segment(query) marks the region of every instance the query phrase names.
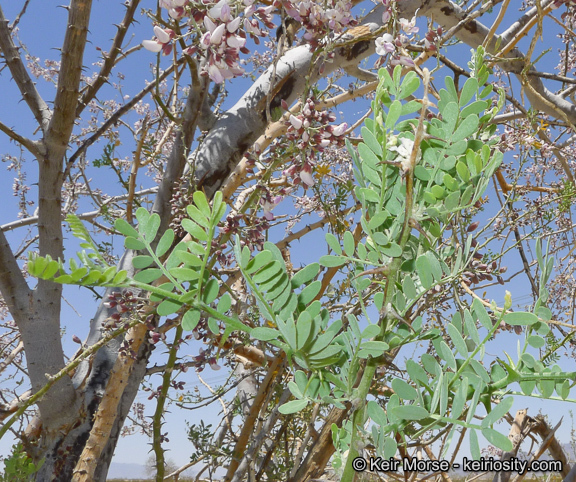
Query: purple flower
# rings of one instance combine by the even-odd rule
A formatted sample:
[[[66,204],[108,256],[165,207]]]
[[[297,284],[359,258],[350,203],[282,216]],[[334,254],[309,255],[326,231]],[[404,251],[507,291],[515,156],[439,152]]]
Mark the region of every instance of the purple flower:
[[[380,37],[376,39],[375,44],[376,42],[376,53],[381,56],[384,56],[395,51],[394,40],[393,35],[386,33]]]
[[[417,33],[419,31],[419,27],[414,26],[416,25],[415,24],[416,20],[414,16],[409,22],[407,19],[401,18],[400,21],[400,25],[403,31],[407,34]]]

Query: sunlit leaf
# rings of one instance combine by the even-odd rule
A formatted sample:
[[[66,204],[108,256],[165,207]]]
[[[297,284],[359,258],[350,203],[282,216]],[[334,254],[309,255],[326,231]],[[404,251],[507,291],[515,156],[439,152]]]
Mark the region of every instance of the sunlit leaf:
[[[156,256],[160,258],[166,253],[171,246],[173,242],[175,237],[173,229],[167,229],[164,233],[158,243],[156,250]]]
[[[132,262],[133,266],[137,269],[141,269],[149,267],[153,262],[153,258],[151,256],[145,255],[138,255],[140,256],[135,256],[132,260]]]
[[[391,410],[394,415],[404,420],[418,421],[428,417],[430,413],[424,408],[419,406],[411,405],[403,405],[392,408]]]
[[[407,383],[403,380],[395,377],[391,384],[392,388],[397,395],[402,399],[407,400],[416,400],[418,395],[416,389],[412,386]]]
[[[507,397],[502,400],[494,407],[492,409],[482,421],[481,425],[483,428],[491,426],[499,420],[508,413],[512,406],[514,401],[513,397]]]
[[[126,248],[135,250],[137,251],[146,249],[144,243],[137,239],[129,236],[125,238],[125,240],[124,244]]]
[[[306,400],[294,400],[289,402],[288,402],[278,408],[279,412],[286,415],[298,412],[302,410],[310,403]]]
[[[258,340],[265,341],[274,340],[279,338],[280,332],[274,329],[265,327],[259,327],[252,329],[250,336]]]
[[[149,268],[139,272],[134,275],[134,280],[144,283],[151,283],[156,280],[160,278],[163,274],[161,269],[155,268]]]
[[[138,231],[124,219],[119,218],[115,221],[114,225],[115,229],[125,236],[129,236],[135,238],[139,237]]]
[[[162,316],[166,316],[175,313],[180,309],[182,305],[176,301],[170,300],[163,300],[158,306],[156,310],[158,315]]]
[[[538,322],[538,317],[532,313],[526,312],[512,312],[505,315],[503,319],[504,322],[510,325],[517,326],[527,326],[532,325]]]
[[[481,430],[483,435],[492,445],[506,452],[512,450],[513,446],[511,442],[508,437],[491,428],[485,428]]]
[[[203,288],[202,292],[202,296],[203,300],[206,304],[210,304],[217,298],[219,291],[219,284],[216,279],[212,278],[206,284]]]
[[[347,262],[346,258],[342,256],[324,255],[319,260],[319,264],[322,266],[329,267],[329,268],[333,267],[337,267],[341,266]]]

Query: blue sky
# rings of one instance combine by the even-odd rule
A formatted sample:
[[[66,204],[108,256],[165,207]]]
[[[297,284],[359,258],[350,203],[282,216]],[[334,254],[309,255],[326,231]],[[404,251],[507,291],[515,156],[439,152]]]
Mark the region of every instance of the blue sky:
[[[57,49],[61,45],[67,18],[67,9],[57,7],[61,2],[46,0],[41,2],[32,2],[20,24],[21,38],[26,44],[31,55],[43,58],[57,59],[59,53]],[[100,56],[99,48],[106,50],[116,30],[112,24],[122,18],[124,10],[120,2],[105,0],[94,1],[91,25],[91,40],[85,52],[85,64],[90,67]],[[87,333],[89,320],[93,314],[94,303],[89,293],[78,288],[68,287],[64,295],[74,309],[65,304],[64,319],[68,320],[64,337],[65,349],[69,355],[78,347],[70,341],[73,334],[83,339]],[[0,78],[0,84],[3,94],[0,98],[0,119],[25,136],[34,137],[34,120],[20,98],[15,86],[5,71]],[[166,413],[167,427],[170,427],[170,442],[165,445],[170,451],[168,457],[181,464],[186,463],[192,448],[186,437],[182,417],[192,422],[202,414],[208,422],[217,423],[219,407],[211,409],[212,415],[206,415],[206,411]],[[120,70],[127,73],[123,93],[131,96],[145,84],[145,79],[150,79],[150,64],[156,61],[154,55],[142,49],[126,61]],[[148,457],[149,445],[145,437],[133,436],[119,440],[115,461],[129,461],[143,464]],[[566,405],[559,402],[543,402],[536,399],[517,398],[513,410],[529,406],[529,414],[534,415],[540,410],[552,414],[566,410]],[[320,249],[310,250],[311,242],[308,238],[304,243],[294,243],[293,259],[308,258],[304,262],[310,262],[324,253],[322,239],[319,235],[314,241]],[[131,45],[137,45],[144,39],[152,37],[152,24],[146,17],[139,17],[139,22],[132,30],[133,36]],[[4,208],[0,211],[0,224],[12,221],[17,210],[17,199],[8,194],[3,197]],[[521,304],[530,301],[526,297],[530,290],[528,285],[520,276],[510,289],[515,302]],[[227,376],[224,369],[215,373],[208,368],[202,374],[206,381],[213,386],[223,383]],[[4,2],[3,9],[6,17],[12,20],[19,10],[20,2]],[[500,346],[494,346],[494,352],[506,345],[514,358],[515,353],[516,337],[511,335],[503,338]],[[47,99],[52,99],[55,87],[40,80],[37,84],[41,94]],[[8,142],[5,136],[0,136],[0,152],[18,153],[15,145]],[[12,190],[12,177],[3,174],[0,178],[0,188],[5,194]],[[238,86],[249,82],[243,81],[230,88],[229,104],[235,101],[242,92]],[[498,288],[489,291],[488,296],[493,296],[499,305],[503,305],[503,291]],[[358,114],[362,109],[358,102],[342,108],[346,114]],[[566,421],[558,432],[561,441],[568,440],[570,427]],[[97,184],[114,189],[114,182],[105,176],[94,179]],[[30,182],[35,182],[34,161],[28,157],[27,163]],[[184,378],[192,386],[198,384],[194,371],[190,370]],[[14,246],[18,245],[21,234],[12,231],[8,237]],[[519,263],[515,252],[506,263],[513,270]],[[87,153],[90,159],[98,157],[100,146],[95,146]],[[286,202],[275,210],[275,214],[291,212]],[[7,454],[10,442],[2,440],[0,444],[0,453]],[[143,2],[143,7],[155,9],[157,3],[150,0]],[[146,404],[147,393],[141,392],[135,400]],[[553,71],[546,57],[541,63],[547,71]],[[469,56],[469,48],[464,46],[461,55]],[[196,355],[198,346],[194,346],[189,352]],[[157,377],[152,380],[152,386],[159,385]],[[545,28],[556,28],[550,21]],[[168,66],[168,59],[163,59],[163,67]],[[554,60],[555,51],[547,56]],[[141,176],[138,181],[150,181]],[[540,49],[548,47],[540,43]],[[126,149],[132,149],[127,142]]]

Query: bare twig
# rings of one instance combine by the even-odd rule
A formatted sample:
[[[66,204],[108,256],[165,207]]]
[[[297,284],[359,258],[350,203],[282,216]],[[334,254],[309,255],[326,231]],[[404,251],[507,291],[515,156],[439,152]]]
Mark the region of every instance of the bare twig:
[[[52,114],[46,103],[40,95],[29,75],[14,43],[11,36],[11,31],[0,5],[0,48],[14,80],[23,98],[28,105],[38,124],[44,132],[47,128]]]
[[[172,379],[172,375],[180,344],[183,331],[181,324],[179,324],[174,334],[174,340],[169,350],[168,360],[166,368],[163,374],[161,387],[157,397],[156,408],[152,421],[153,429],[153,449],[155,454],[156,468],[156,478],[157,482],[161,482],[164,478],[165,468],[164,450],[162,447],[163,436],[161,430],[165,404]]]
[[[41,156],[41,151],[38,145],[33,141],[17,133],[11,128],[4,124],[5,123],[0,122],[0,131],[5,133],[7,136],[27,149],[37,158]]]
[[[18,344],[6,358],[0,362],[0,373],[2,373],[22,351],[23,349],[23,343],[21,340]]]
[[[130,111],[133,107],[156,87],[156,83],[164,80],[176,66],[172,65],[160,75],[156,82],[152,82],[141,91],[128,102],[118,109],[94,134],[84,141],[76,151],[70,157],[64,169],[63,178],[67,177],[72,167],[78,158],[93,144],[100,139],[103,134],[119,120],[122,116]]]
[[[117,32],[109,52],[103,54],[104,62],[98,75],[94,82],[85,88],[81,94],[76,111],[76,117],[80,116],[81,113],[88,104],[94,97],[107,80],[113,67],[122,51],[122,44],[130,25],[134,20],[134,15],[141,0],[131,0],[126,5],[126,12],[124,18],[121,23],[117,25]]]
[[[19,13],[16,17],[14,21],[9,26],[9,30],[13,32],[14,29],[19,23],[21,19],[26,12],[29,4],[31,0],[25,0],[24,4],[21,9]]]
[[[284,364],[285,360],[284,354],[279,354],[269,367],[265,377],[261,384],[258,392],[253,402],[251,413],[245,420],[232,455],[232,459],[228,467],[227,473],[224,480],[229,482],[237,472],[241,460],[243,456],[257,417],[263,402],[270,390],[271,385],[277,377],[279,371]]]

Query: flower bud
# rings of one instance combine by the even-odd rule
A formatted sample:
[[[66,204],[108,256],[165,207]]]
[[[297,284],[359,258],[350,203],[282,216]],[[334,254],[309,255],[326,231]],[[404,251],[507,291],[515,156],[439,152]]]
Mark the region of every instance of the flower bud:
[[[504,306],[504,310],[508,310],[511,308],[512,304],[512,300],[511,293],[507,290],[505,291]]]

